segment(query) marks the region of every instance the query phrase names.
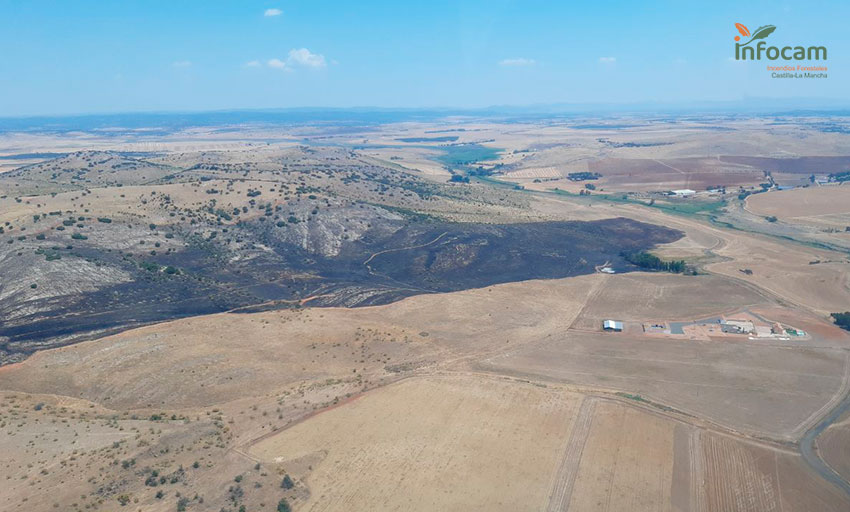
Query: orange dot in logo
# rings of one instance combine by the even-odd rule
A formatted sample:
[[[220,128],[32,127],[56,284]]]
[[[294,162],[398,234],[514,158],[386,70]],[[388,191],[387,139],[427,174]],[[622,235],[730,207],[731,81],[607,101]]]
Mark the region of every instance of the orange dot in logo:
[[[734,39],[735,41],[739,41],[740,40],[740,36],[735,36]]]

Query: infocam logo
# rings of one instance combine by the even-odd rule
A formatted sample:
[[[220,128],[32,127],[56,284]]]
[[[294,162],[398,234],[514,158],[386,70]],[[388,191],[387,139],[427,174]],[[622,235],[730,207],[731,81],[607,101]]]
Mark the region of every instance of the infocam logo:
[[[761,60],[763,56],[770,60],[776,60],[780,59],[788,61],[795,60],[827,60],[827,48],[823,46],[785,46],[781,48],[776,46],[767,46],[766,40],[777,28],[773,25],[766,25],[760,27],[751,33],[747,27],[739,22],[734,24],[740,34],[735,36],[735,60]],[[741,37],[750,38],[746,43],[740,44]]]

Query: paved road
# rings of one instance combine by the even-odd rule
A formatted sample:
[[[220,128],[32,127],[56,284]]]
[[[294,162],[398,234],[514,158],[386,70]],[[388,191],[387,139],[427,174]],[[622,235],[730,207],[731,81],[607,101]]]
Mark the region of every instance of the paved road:
[[[817,437],[830,425],[846,412],[850,410],[850,393],[848,393],[840,403],[834,408],[818,423],[807,431],[802,438],[800,442],[800,450],[803,457],[809,465],[819,473],[822,477],[831,482],[843,490],[846,494],[850,495],[850,483],[826,464],[815,449],[814,444]]]

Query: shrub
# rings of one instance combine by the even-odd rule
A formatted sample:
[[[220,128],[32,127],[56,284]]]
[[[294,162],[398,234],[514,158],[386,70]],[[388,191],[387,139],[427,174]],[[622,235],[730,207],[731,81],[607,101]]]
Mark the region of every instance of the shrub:
[[[282,488],[288,490],[293,488],[294,487],[294,483],[290,476],[286,474],[283,479],[281,485]]]
[[[277,506],[277,512],[290,512],[293,510],[292,509],[288,502],[285,498],[281,498]]]

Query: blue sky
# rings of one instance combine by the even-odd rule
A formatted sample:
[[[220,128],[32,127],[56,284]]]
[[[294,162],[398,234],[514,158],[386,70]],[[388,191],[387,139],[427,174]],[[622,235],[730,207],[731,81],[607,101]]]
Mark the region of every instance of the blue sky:
[[[833,99],[845,106],[850,101],[850,38],[845,24],[850,16],[850,2],[705,2],[704,7],[688,1],[653,2],[479,1],[276,1],[76,1],[0,0],[0,116],[141,111],[298,107],[302,106],[471,107],[557,103],[604,103],[722,101],[752,97]],[[764,62],[730,62],[734,52],[735,21],[753,29],[766,23],[778,26],[767,42],[774,45],[823,45],[829,48],[827,80],[772,80]]]

